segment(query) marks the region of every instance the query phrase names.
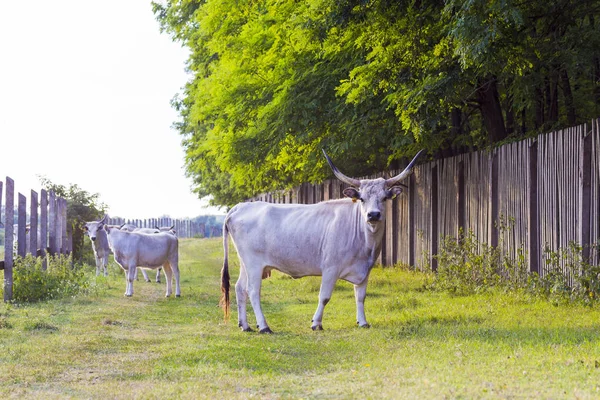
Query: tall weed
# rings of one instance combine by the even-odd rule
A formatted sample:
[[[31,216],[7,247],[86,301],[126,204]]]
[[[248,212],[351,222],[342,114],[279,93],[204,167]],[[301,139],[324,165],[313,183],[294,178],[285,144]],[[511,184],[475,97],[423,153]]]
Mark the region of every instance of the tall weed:
[[[48,256],[47,265],[47,270],[42,270],[42,259],[28,254],[26,257],[16,257],[13,269],[13,301],[17,303],[28,302],[33,302],[58,298],[71,297],[86,291],[91,287],[91,282],[86,274],[83,266],[79,265],[73,265],[71,256],[62,255]]]

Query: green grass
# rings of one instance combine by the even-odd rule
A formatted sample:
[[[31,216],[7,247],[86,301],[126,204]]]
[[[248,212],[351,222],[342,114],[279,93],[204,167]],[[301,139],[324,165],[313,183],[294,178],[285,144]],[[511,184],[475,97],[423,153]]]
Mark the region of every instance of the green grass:
[[[135,296],[126,299],[124,275],[114,265],[108,278],[92,276],[99,288],[93,295],[26,305],[0,305],[0,398],[89,398],[93,399],[234,398],[512,398],[598,398],[600,394],[600,311],[576,305],[557,305],[525,295],[496,292],[464,297],[422,290],[426,277],[399,269],[374,268],[369,284],[366,310],[371,329],[356,328],[353,286],[340,281],[325,311],[323,332],[312,332],[310,320],[316,308],[319,278],[292,279],[277,273],[263,282],[263,308],[274,335],[240,332],[234,306],[230,322],[224,322],[221,309],[217,307],[220,294],[221,240],[185,239],[180,244],[182,298],[164,298],[165,284],[135,282]],[[232,285],[237,277],[237,261],[232,267]]]

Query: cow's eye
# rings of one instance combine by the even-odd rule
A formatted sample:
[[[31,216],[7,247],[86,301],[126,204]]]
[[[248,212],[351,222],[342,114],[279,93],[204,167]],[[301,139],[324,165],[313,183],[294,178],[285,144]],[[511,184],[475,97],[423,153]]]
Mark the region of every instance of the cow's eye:
[[[360,200],[360,201],[364,203],[364,199],[362,197],[358,199]]]

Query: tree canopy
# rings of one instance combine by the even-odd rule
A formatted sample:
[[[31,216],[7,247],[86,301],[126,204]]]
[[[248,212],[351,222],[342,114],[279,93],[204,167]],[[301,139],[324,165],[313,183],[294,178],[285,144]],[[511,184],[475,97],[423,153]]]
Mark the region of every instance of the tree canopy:
[[[321,180],[330,175],[319,149],[325,148],[345,174],[358,176],[396,166],[422,147],[435,156],[450,155],[586,121],[598,116],[600,105],[600,36],[598,23],[600,0],[445,0],[170,0],[152,5],[162,31],[191,50],[187,66],[191,78],[172,103],[182,118],[174,124],[181,134],[186,154],[186,173],[193,179],[198,196],[212,195],[214,205],[232,205],[258,193]]]

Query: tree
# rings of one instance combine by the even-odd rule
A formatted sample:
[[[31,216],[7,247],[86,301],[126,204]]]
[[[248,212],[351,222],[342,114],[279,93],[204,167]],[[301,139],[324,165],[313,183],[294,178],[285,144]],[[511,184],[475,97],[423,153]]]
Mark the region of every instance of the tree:
[[[324,147],[348,175],[363,175],[395,166],[422,147],[436,155],[452,155],[591,119],[600,111],[600,63],[597,15],[600,11],[600,0],[559,0],[554,2],[502,0],[311,0],[213,1],[170,0],[162,4],[152,3],[162,30],[192,50],[187,66],[192,78],[172,103],[182,117],[175,125],[182,135],[186,154],[186,170],[200,196],[211,194],[213,204],[231,205],[264,191],[288,188],[304,182],[320,181],[329,174],[319,150]]]
[[[90,253],[84,249],[84,239],[85,233],[83,227],[85,221],[97,220],[103,217],[106,211],[106,205],[98,202],[99,194],[92,194],[82,189],[77,184],[70,184],[66,186],[54,183],[45,177],[40,177],[41,186],[48,191],[53,191],[58,196],[67,200],[67,228],[72,232],[73,242],[73,260],[81,260],[85,253]]]

